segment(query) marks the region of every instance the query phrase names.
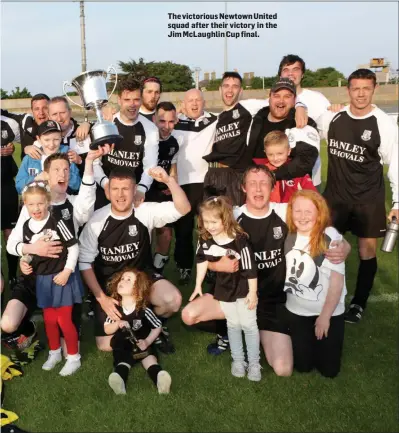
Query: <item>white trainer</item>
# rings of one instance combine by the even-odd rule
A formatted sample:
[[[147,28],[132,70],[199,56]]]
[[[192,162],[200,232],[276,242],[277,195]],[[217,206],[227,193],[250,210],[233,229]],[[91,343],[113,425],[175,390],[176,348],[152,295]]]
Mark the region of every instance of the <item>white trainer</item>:
[[[109,386],[110,386],[115,393],[115,394],[120,395],[124,395],[126,394],[126,390],[125,383],[121,376],[118,373],[115,372],[111,373],[108,379]]]
[[[74,374],[81,366],[81,364],[80,355],[68,355],[68,357],[64,365],[59,374],[62,376],[68,376]]]
[[[172,381],[170,374],[166,371],[163,370],[158,373],[157,378],[157,385],[158,393],[161,394],[168,394],[170,391],[170,389]]]
[[[262,368],[259,363],[255,363],[257,364],[250,364],[248,368],[248,372],[247,376],[249,380],[253,381],[257,381],[256,382],[261,380],[261,368]]]
[[[54,351],[50,350],[49,355],[47,361],[43,364],[42,369],[48,371],[52,370],[57,364],[61,362],[62,358],[61,349],[59,349]]]
[[[240,378],[245,377],[247,364],[244,362],[233,361],[231,367],[231,374],[236,377]]]

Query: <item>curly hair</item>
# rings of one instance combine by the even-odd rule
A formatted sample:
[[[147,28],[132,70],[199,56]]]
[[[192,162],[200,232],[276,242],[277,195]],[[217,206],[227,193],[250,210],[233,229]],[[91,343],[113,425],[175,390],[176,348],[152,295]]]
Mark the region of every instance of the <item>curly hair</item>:
[[[317,217],[316,222],[310,234],[310,239],[309,244],[310,254],[313,258],[325,252],[329,248],[326,244],[324,233],[326,228],[331,225],[330,211],[326,201],[323,196],[316,191],[310,190],[299,190],[292,195],[289,201],[287,211],[287,225],[290,233],[296,233],[297,229],[293,220],[293,204],[297,198],[302,197],[311,201],[317,209]]]
[[[120,271],[114,274],[108,282],[107,287],[110,297],[117,300],[119,302],[121,302],[122,298],[118,293],[118,285],[122,278],[123,274],[130,272],[135,273],[136,279],[133,288],[132,295],[135,299],[136,305],[136,309],[139,310],[145,309],[149,302],[150,293],[152,282],[146,273],[135,268],[129,267],[125,267]]]
[[[222,221],[223,226],[226,233],[230,238],[235,238],[240,235],[247,235],[237,222],[234,217],[232,204],[228,197],[224,196],[211,197],[202,202],[199,207],[198,224],[198,231],[200,238],[207,240],[213,238],[205,228],[202,216],[203,212],[214,212]]]

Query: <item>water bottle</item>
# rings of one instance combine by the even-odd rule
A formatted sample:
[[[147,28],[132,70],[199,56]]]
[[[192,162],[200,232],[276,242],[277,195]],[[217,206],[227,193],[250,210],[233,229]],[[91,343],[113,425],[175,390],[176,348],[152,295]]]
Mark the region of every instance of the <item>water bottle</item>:
[[[387,227],[387,229],[381,248],[382,251],[387,252],[392,252],[395,246],[396,241],[398,236],[399,226],[398,222],[396,218],[397,217],[393,217],[391,221]]]

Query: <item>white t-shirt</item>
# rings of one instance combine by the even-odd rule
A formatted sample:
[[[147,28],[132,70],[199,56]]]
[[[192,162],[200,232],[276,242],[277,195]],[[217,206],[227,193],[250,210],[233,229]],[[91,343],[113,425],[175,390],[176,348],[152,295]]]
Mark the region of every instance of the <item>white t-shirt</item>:
[[[301,93],[297,95],[297,101],[301,102],[306,105],[308,112],[308,116],[316,122],[319,117],[324,113],[331,104],[325,96],[320,92],[307,89],[302,89]]]
[[[286,279],[284,289],[287,294],[287,299],[286,306],[288,310],[295,314],[303,316],[316,316],[320,315],[326,299],[330,284],[331,271],[335,271],[345,276],[345,262],[338,264],[331,263],[328,259],[323,256],[312,258],[309,253],[309,244],[310,238],[307,236],[297,235],[293,239],[292,249],[289,245],[288,236],[286,242]],[[344,313],[345,307],[346,284],[344,279],[344,285],[340,299],[335,310],[332,315],[336,316]],[[326,240],[330,243],[335,240],[341,240],[342,236],[334,227],[329,227],[325,229]]]

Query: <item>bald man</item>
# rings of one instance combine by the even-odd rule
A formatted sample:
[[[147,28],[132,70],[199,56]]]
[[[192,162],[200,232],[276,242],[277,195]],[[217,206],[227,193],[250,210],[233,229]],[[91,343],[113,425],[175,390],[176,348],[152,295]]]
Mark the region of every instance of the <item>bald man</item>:
[[[209,112],[204,111],[205,103],[202,92],[196,89],[190,89],[185,94],[183,104],[184,115],[179,115],[179,122],[175,125],[175,130],[182,131],[184,138],[183,143],[180,147],[177,160],[177,172],[179,184],[187,195],[191,205],[191,212],[175,222],[175,235],[176,239],[174,257],[180,273],[179,284],[186,284],[190,281],[194,257],[193,241],[194,221],[198,206],[203,198],[204,179],[208,169],[208,164],[202,157],[210,153],[216,129],[217,117]]]

